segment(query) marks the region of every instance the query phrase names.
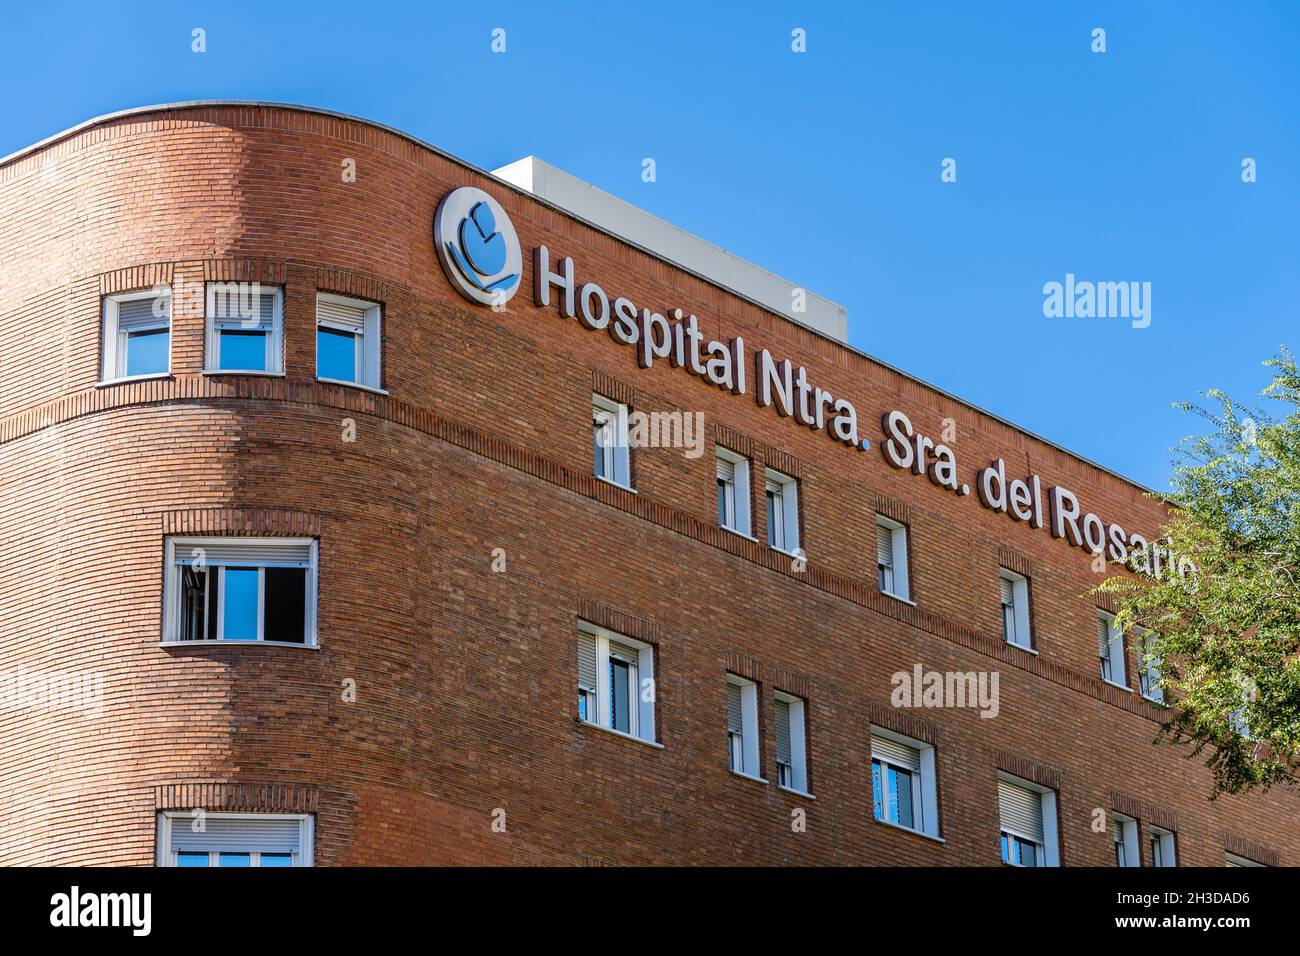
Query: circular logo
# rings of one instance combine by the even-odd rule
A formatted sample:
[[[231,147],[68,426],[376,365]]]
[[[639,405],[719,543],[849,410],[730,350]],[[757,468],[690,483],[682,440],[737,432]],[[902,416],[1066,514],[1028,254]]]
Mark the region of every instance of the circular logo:
[[[487,305],[505,304],[517,291],[522,269],[522,259],[519,241],[510,219],[497,201],[484,191],[473,187],[460,187],[447,194],[437,208],[434,221],[434,238],[438,256],[448,277],[468,299]]]

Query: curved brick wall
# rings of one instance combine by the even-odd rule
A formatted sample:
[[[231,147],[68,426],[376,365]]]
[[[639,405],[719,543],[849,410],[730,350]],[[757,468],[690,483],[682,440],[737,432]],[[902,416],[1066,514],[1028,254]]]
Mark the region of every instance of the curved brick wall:
[[[0,672],[84,671],[104,677],[102,714],[12,708],[0,714],[0,863],[152,863],[156,809],[272,809],[317,813],[316,863],[997,863],[996,769],[1058,787],[1064,863],[1107,865],[1110,837],[1090,831],[1092,807],[1108,807],[1177,830],[1181,864],[1221,865],[1225,849],[1284,864],[1300,855],[1293,793],[1205,801],[1207,775],[1176,752],[1147,746],[1157,727],[1150,705],[1095,678],[1093,577],[1083,553],[832,442],[664,365],[638,371],[629,350],[531,303],[531,266],[507,311],[480,310],[454,294],[435,259],[430,232],[435,204],[453,186],[481,185],[503,202],[527,252],[540,242],[576,259],[578,275],[645,304],[693,309],[708,336],[736,336],[807,366],[837,394],[852,394],[870,436],[882,411],[902,407],[930,435],[955,418],[963,477],[999,456],[1016,476],[1035,471],[1082,494],[1091,510],[1150,535],[1161,515],[1136,487],[631,247],[398,134],[357,121],[286,108],[206,106],[144,111],[91,124],[0,167]],[[247,646],[160,647],[164,534],[233,532],[320,537],[319,649]],[[591,479],[588,399],[593,388],[643,408],[704,411],[712,437],[800,479],[806,572],[714,526],[713,459],[653,448],[637,452],[635,497]],[[581,726],[573,705],[575,621],[582,616],[657,645],[660,751]],[[728,774],[721,686],[727,669],[762,680],[765,729],[774,687],[808,697],[812,801]],[[202,281],[250,278],[285,286],[285,377],[203,375]],[[869,728],[873,721],[938,744],[941,844],[872,823]],[[174,284],[172,377],[98,388],[101,296],[158,282]],[[383,395],[314,381],[314,298],[323,289],[384,303]],[[1002,716],[889,708],[889,675],[918,663],[935,670],[999,670]],[[876,593],[872,534],[878,509],[910,522],[915,609]],[[1000,643],[996,576],[1000,564],[1032,576],[1037,657]],[[791,833],[791,809],[807,811],[807,833]],[[491,573],[492,549],[506,549],[507,572]],[[507,832],[491,831],[493,809],[506,809]],[[344,159],[356,160],[356,183],[339,175]],[[341,699],[344,680],[356,680],[356,703]],[[356,421],[356,442],[342,441],[344,419]]]

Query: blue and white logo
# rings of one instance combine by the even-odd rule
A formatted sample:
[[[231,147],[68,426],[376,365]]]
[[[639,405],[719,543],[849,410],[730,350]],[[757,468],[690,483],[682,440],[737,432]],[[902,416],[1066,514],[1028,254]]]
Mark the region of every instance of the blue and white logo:
[[[468,299],[487,305],[502,305],[512,297],[518,289],[522,268],[522,259],[519,241],[510,219],[497,201],[484,191],[473,187],[463,187],[451,191],[440,203],[435,214],[434,237],[439,258],[448,277]]]

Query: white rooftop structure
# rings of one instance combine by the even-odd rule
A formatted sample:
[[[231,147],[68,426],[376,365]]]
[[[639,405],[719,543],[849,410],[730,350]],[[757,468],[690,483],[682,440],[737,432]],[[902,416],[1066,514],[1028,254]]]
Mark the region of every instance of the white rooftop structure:
[[[593,186],[531,155],[493,171],[493,175],[683,268],[749,298],[775,312],[847,344],[847,308],[805,290],[804,303],[807,311],[793,312],[794,290],[800,287]]]

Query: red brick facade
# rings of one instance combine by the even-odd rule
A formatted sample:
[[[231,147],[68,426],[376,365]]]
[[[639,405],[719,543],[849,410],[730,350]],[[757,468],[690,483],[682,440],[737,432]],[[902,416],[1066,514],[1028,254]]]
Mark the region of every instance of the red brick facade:
[[[1152,705],[1097,678],[1094,573],[1083,551],[883,463],[878,447],[860,453],[663,363],[640,370],[630,349],[532,302],[532,248],[574,257],[579,277],[652,308],[693,310],[706,334],[789,358],[857,406],[864,436],[879,440],[881,414],[897,407],[933,437],[952,418],[962,481],[999,456],[1017,478],[1033,472],[1078,492],[1090,511],[1151,537],[1162,513],[1137,487],[600,231],[417,142],[364,122],[294,109],[220,105],[151,110],[95,122],[0,165],[0,672],[82,671],[103,675],[103,713],[13,707],[0,713],[0,864],[152,864],[157,811],[194,808],[314,812],[316,864],[998,864],[997,770],[1056,789],[1062,863],[1109,865],[1110,836],[1092,830],[1095,807],[1176,831],[1180,865],[1222,865],[1227,851],[1282,865],[1300,860],[1296,795],[1287,791],[1211,801],[1200,763],[1151,742],[1158,726]],[[166,534],[251,534],[319,537],[319,649],[244,645],[160,646]],[[486,188],[508,210],[525,252],[523,287],[503,312],[475,305],[455,293],[436,259],[430,230],[437,201],[462,184]],[[577,722],[575,632],[581,618],[655,645],[658,749]],[[204,374],[203,281],[252,278],[285,288],[284,377]],[[806,567],[716,527],[713,441],[798,478]],[[728,671],[759,681],[764,774],[773,781],[773,690],[807,698],[811,800],[728,772],[723,684]],[[703,457],[653,447],[634,451],[635,495],[591,476],[590,396],[594,389],[648,410],[703,411],[710,433]],[[99,386],[103,295],[173,284],[172,375],[147,382]],[[869,730],[876,723],[935,745],[942,843],[873,822]],[[315,381],[314,301],[323,290],[383,303],[383,394]],[[1002,712],[993,720],[964,709],[894,709],[889,676],[918,664],[935,671],[999,671]],[[909,525],[913,608],[877,592],[873,538],[877,512]],[[1000,637],[999,566],[1031,578],[1037,655],[1004,645]],[[752,490],[758,541],[766,541],[757,466]]]

